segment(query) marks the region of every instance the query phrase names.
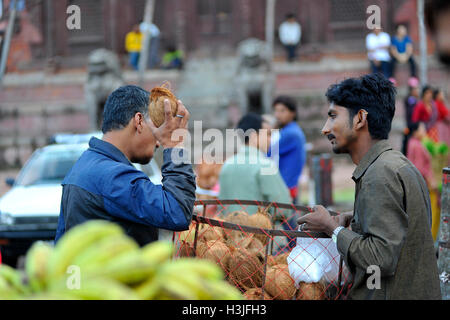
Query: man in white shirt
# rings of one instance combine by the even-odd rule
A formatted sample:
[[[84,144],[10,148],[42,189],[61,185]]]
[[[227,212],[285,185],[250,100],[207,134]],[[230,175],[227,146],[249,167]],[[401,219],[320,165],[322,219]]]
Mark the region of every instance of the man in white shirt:
[[[287,60],[292,63],[296,57],[296,48],[300,42],[301,36],[301,26],[297,21],[294,14],[291,13],[286,15],[286,20],[280,25],[279,30],[279,37],[281,42],[285,48],[287,52]]]
[[[382,73],[388,80],[391,76],[391,58],[389,53],[389,49],[391,42],[389,34],[383,32],[381,27],[375,29],[370,33],[366,37],[366,47],[368,51],[368,57],[370,64],[372,73]]]

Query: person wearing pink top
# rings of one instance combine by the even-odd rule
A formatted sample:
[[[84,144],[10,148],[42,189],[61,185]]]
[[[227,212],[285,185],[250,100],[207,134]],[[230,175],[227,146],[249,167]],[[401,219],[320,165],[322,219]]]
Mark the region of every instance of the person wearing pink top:
[[[422,175],[427,183],[428,187],[431,189],[436,189],[436,183],[432,172],[431,155],[422,143],[421,141],[426,135],[426,128],[424,122],[418,122],[410,125],[409,130],[410,138],[408,142],[407,153],[407,157],[416,167]]]

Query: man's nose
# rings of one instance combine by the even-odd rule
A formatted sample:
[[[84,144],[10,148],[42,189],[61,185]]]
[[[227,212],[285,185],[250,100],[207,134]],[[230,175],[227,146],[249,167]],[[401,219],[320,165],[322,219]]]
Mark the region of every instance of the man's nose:
[[[329,126],[329,122],[328,119],[321,131],[322,135],[328,135],[330,132]]]

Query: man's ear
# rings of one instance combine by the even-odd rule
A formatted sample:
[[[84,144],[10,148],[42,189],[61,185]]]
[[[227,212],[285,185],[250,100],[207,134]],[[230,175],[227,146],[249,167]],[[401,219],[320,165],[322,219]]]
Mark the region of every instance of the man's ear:
[[[360,109],[354,118],[354,125],[356,130],[360,130],[361,129],[365,126],[368,125],[367,119],[368,113],[366,110],[362,109]]]
[[[143,131],[144,119],[143,115],[141,113],[137,112],[134,116],[133,120],[134,126],[138,132],[139,133],[141,133]]]

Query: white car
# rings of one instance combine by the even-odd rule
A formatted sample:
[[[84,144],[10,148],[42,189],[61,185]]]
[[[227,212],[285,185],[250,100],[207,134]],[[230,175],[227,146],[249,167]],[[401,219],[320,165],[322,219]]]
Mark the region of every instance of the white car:
[[[65,135],[53,140],[59,142],[36,150],[21,170],[15,180],[8,179],[8,183],[13,186],[0,200],[0,249],[4,262],[13,264],[17,257],[25,253],[31,244],[37,240],[53,240],[56,233],[58,219],[60,212],[60,204],[62,193],[61,183],[65,176],[84,151],[89,147],[87,141],[92,135]],[[161,172],[153,158],[150,163],[146,165],[134,164],[136,168],[144,172],[154,184],[161,184],[162,177]]]

